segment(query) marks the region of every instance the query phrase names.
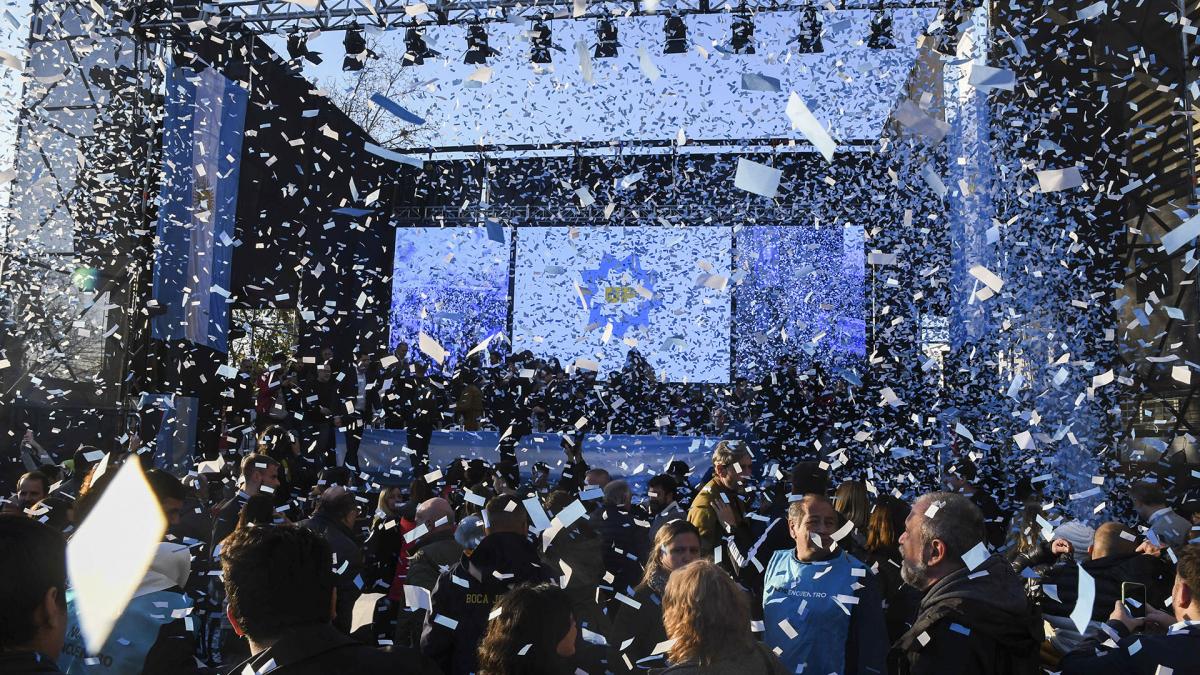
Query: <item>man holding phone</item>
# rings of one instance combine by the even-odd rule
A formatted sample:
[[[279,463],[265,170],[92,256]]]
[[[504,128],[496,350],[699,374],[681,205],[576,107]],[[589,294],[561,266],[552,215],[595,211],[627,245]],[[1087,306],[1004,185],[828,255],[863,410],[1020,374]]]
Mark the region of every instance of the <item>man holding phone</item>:
[[[1127,584],[1123,591],[1123,599],[1117,601],[1102,633],[1090,636],[1060,662],[1063,675],[1147,674],[1170,672],[1179,675],[1200,673],[1200,545],[1190,545],[1183,548],[1179,556],[1171,599],[1172,615],[1145,605],[1144,594],[1138,599],[1136,584]],[[1138,604],[1144,608],[1144,618],[1133,616],[1128,608]]]

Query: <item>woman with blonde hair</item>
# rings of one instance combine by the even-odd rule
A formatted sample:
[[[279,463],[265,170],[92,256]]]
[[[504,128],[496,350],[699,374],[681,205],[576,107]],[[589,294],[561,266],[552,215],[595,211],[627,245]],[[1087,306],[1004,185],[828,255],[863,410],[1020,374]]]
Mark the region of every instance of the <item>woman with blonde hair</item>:
[[[749,604],[746,595],[724,571],[706,560],[697,560],[673,571],[666,585],[663,601],[663,619],[668,637],[672,642],[667,654],[673,666],[662,671],[662,675],[787,675],[777,656],[752,636]]]
[[[657,532],[651,548],[642,583],[635,588],[633,599],[639,606],[635,609],[631,604],[619,603],[609,642],[608,668],[616,673],[633,673],[645,668],[664,666],[661,655],[651,659],[655,647],[667,639],[663,621],[661,598],[670,574],[674,571],[701,557],[699,530],[686,520],[678,519],[663,524]]]

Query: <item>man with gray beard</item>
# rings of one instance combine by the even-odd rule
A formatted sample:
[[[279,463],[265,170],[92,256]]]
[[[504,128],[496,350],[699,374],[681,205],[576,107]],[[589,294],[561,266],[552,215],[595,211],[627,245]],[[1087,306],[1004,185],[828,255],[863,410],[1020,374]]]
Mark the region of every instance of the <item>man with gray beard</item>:
[[[1020,675],[1040,673],[1039,648],[1044,638],[1041,617],[1025,597],[1021,580],[1001,556],[990,553],[986,547],[984,517],[979,508],[963,495],[937,491],[917,498],[899,541],[903,561],[901,575],[905,582],[924,592],[914,624],[893,646],[892,660],[901,674],[920,675],[951,672],[969,675],[1013,674]]]

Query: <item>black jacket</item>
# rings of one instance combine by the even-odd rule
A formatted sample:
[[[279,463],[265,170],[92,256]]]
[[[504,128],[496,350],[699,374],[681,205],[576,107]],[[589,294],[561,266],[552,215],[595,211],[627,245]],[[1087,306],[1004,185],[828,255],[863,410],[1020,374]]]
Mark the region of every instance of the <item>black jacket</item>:
[[[538,549],[520,534],[500,532],[487,535],[470,556],[464,555],[460,561],[440,576],[432,592],[431,609],[425,621],[421,638],[421,652],[436,662],[442,670],[450,675],[466,675],[477,668],[477,648],[486,630],[489,616],[496,602],[514,586],[527,582],[538,583],[556,579],[558,575],[540,562]]]
[[[1064,675],[1154,675],[1171,671],[1174,675],[1200,675],[1200,625],[1193,625],[1175,633],[1164,635],[1130,634],[1120,621],[1111,621],[1107,624],[1121,636],[1115,647],[1104,646],[1109,638],[1107,634],[1092,637],[1083,641],[1079,646],[1064,657],[1059,665]]]
[[[589,523],[605,542],[604,559],[605,567],[614,577],[613,587],[615,591],[626,594],[639,583],[644,570],[643,565],[646,560],[650,543],[648,521],[631,511],[611,506],[605,506],[592,514]]]
[[[44,655],[31,651],[22,651],[18,652],[0,652],[0,674],[7,675],[27,675],[48,673],[53,674],[61,674],[62,672],[52,660]]]
[[[632,599],[641,605],[636,609],[624,602],[619,605],[609,640],[608,664],[611,671],[617,674],[643,672],[651,668],[661,668],[667,665],[664,653],[650,659],[655,646],[668,639],[664,627],[661,594],[666,581],[664,576],[654,582],[654,586],[644,583],[636,587]]]
[[[313,624],[292,628],[272,646],[231,669],[229,673],[262,672],[266,663],[274,661],[276,667],[268,672],[280,675],[404,675],[410,674],[432,675],[440,672],[436,666],[415,651],[398,649],[388,653],[357,642],[327,624]]]
[[[1132,582],[1145,584],[1147,601],[1157,607],[1167,607],[1165,601],[1170,598],[1175,575],[1169,564],[1157,557],[1134,553],[1133,554],[1108,556],[1083,562],[1081,567],[1095,579],[1095,599],[1093,604],[1091,621],[1105,622],[1117,601],[1121,599],[1121,582]],[[1048,595],[1040,600],[1045,615],[1068,617],[1076,606],[1079,577],[1079,566],[1072,561],[1051,568],[1042,580],[1042,594],[1048,593],[1047,586],[1054,587],[1058,600]]]
[[[249,499],[249,495],[239,490],[237,494],[224,502],[220,505],[214,518],[209,550],[215,558],[220,542],[235,530],[243,507]]]
[[[1028,602],[1020,579],[1002,557],[993,554],[972,572],[966,568],[959,569],[934,584],[923,596],[914,625],[892,646],[900,672],[913,675],[930,675],[953,672],[963,675],[1040,675],[1039,650],[1045,636],[1040,615]]]
[[[364,560],[361,548],[354,535],[347,527],[322,513],[318,512],[309,519],[302,521],[299,525],[324,537],[331,547],[334,555],[334,568],[337,572],[337,587],[336,614],[332,625],[349,634],[351,626],[353,609],[355,603],[361,594],[358,578],[362,572]]]

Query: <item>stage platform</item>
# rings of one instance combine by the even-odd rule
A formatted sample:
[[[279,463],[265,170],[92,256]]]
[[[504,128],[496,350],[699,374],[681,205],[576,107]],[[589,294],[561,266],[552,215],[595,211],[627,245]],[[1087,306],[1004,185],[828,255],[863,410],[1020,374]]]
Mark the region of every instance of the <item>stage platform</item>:
[[[712,449],[720,439],[713,437],[593,434],[583,437],[584,458],[590,466],[607,469],[613,476],[627,478],[636,488],[643,488],[650,478],[664,470],[670,461],[679,459],[696,469],[695,475],[702,475],[710,461]],[[409,457],[405,450],[406,434],[404,430],[382,429],[367,429],[359,449],[359,468],[375,475],[389,475],[405,482],[413,478]],[[500,433],[493,431],[435,431],[430,446],[430,462],[433,467],[444,467],[457,457],[480,458],[494,464],[499,459],[498,446]],[[544,462],[550,466],[552,481],[557,479],[566,459],[560,445],[560,435],[553,433],[533,433],[522,438],[517,445],[517,456],[523,478],[527,478],[534,463]]]

